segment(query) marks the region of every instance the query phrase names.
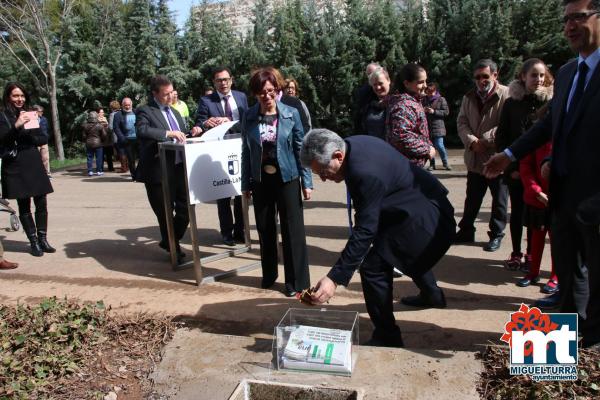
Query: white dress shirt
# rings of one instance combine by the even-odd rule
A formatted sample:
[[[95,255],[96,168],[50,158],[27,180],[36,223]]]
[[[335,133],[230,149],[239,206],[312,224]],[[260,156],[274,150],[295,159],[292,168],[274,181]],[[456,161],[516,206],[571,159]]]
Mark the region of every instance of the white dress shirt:
[[[240,118],[240,116],[237,104],[233,96],[232,91],[231,90],[227,95],[229,95],[229,97],[228,102],[231,109],[232,115],[234,121],[238,121]],[[225,100],[224,98],[226,95],[219,92],[217,92],[220,98],[220,102],[222,107],[224,111],[225,109]]]

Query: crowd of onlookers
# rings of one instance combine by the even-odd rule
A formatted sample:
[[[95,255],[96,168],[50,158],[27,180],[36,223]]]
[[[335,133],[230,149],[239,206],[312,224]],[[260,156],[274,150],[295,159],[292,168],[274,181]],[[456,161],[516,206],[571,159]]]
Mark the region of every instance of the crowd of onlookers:
[[[598,297],[597,222],[600,211],[597,181],[595,155],[581,156],[598,145],[597,136],[586,136],[600,125],[590,108],[597,107],[600,52],[600,6],[597,0],[565,0],[565,36],[580,57],[559,70],[556,81],[542,59],[526,59],[512,82],[506,87],[498,81],[498,66],[490,59],[477,60],[472,67],[473,87],[463,96],[457,118],[457,132],[464,146],[464,163],[467,169],[465,206],[453,243],[459,245],[475,242],[475,222],[488,189],[493,197],[484,251],[494,252],[500,248],[507,222],[510,226],[512,250],[505,266],[526,274],[515,283],[522,288],[539,282],[546,235],[552,235],[553,260],[550,277],[540,290],[550,296],[535,303],[541,307],[554,307],[562,302],[562,311],[575,310],[584,318],[588,306],[587,329],[597,322],[600,312],[592,300]],[[246,94],[233,89],[233,75],[227,67],[216,67],[211,76],[214,86],[200,98],[193,122],[186,103],[181,101],[167,76],[157,75],[151,81],[149,102],[134,110],[131,98],[111,102],[108,119],[101,108],[88,112],[82,131],[86,147],[88,176],[104,175],[104,161],[113,172],[113,157],[120,161],[121,172],[130,172],[132,179],[145,184],[150,204],[157,217],[161,233],[160,248],[177,253],[177,262],[183,262],[185,253],[178,244],[189,223],[183,189],[184,183],[181,159],[169,159],[169,177],[162,177],[158,169],[157,143],[168,140],[183,142],[186,136],[197,136],[227,121],[240,121],[229,133],[242,133],[242,195],[252,197],[260,245],[263,274],[262,288],[271,287],[277,278],[277,215],[281,223],[286,295],[291,296],[310,287],[303,217],[302,201],[311,199],[312,181],[310,170],[299,159],[304,134],[313,128],[307,105],[298,98],[300,87],[293,77],[284,78],[278,68],[259,68],[251,72],[249,88],[257,103],[249,107]],[[366,66],[366,83],[354,91],[353,130],[347,135],[369,135],[386,142],[415,165],[430,171],[438,169],[435,159],[438,154],[444,170],[452,170],[444,143],[446,132],[444,121],[450,110],[438,84],[427,81],[427,70],[421,65],[412,62],[400,67],[393,81],[384,66],[373,62]],[[20,219],[35,256],[55,251],[46,239],[47,227],[46,194],[52,193],[47,153],[47,125],[41,107],[35,106],[36,115],[31,115],[27,93],[20,83],[9,83],[4,90],[0,140],[2,144],[2,193],[4,198],[17,199]],[[236,196],[231,210],[231,198],[217,201],[222,242],[230,246],[245,239],[240,196]],[[166,227],[161,184],[173,185],[176,239],[176,249],[171,249]],[[16,265],[3,260],[0,268],[12,268]],[[30,208],[31,198],[36,205],[35,220]],[[557,235],[569,249],[557,247]],[[523,231],[527,239],[526,249],[522,248]]]
[[[534,59],[526,60],[515,80],[507,87],[497,82],[498,68],[492,60],[487,59],[477,62],[473,69],[474,88],[464,96],[458,118],[459,135],[465,146],[465,163],[467,167],[467,197],[455,244],[474,242],[475,222],[485,192],[489,188],[493,198],[489,237],[485,250],[495,252],[500,246],[508,214],[508,197],[511,201],[510,225],[512,244],[511,256],[506,262],[507,268],[524,270],[526,276],[516,283],[520,286],[527,286],[538,281],[545,236],[548,231],[548,207],[547,183],[541,176],[538,162],[549,155],[552,146],[548,144],[519,163],[515,161],[499,178],[487,179],[483,174],[483,165],[497,149],[506,147],[543,115],[552,96],[552,75],[542,60]],[[436,170],[435,156],[440,155],[443,170],[452,170],[444,143],[446,132],[444,119],[450,114],[447,100],[441,94],[437,83],[427,81],[427,72],[423,66],[412,62],[403,66],[392,81],[386,69],[378,63],[369,63],[365,71],[367,83],[354,91],[352,135],[361,134],[373,136],[389,143],[412,162],[430,171]],[[103,176],[105,162],[109,172],[115,171],[114,161],[119,161],[121,174],[129,172],[136,181],[136,167],[139,157],[136,116],[131,98],[125,97],[120,101],[114,100],[109,103],[110,113],[107,118],[102,107],[88,112],[86,121],[82,126],[82,137],[86,148],[88,176]],[[243,93],[232,90],[233,78],[229,70],[225,67],[214,70],[213,79],[216,89],[210,88],[200,100],[196,118],[191,128],[181,128],[197,135],[229,119],[240,120],[248,107]],[[304,132],[312,128],[310,113],[305,103],[297,98],[301,89],[293,77],[284,78],[274,67],[271,71],[277,83],[277,100],[296,108]],[[230,245],[243,240],[243,231],[240,202],[236,200],[232,216],[229,198],[219,202],[220,227],[224,243]],[[172,90],[169,99],[170,105],[187,123],[190,117],[188,106],[178,98],[178,91]],[[542,289],[544,293],[555,294],[558,290],[557,276],[553,273]],[[40,132],[47,137],[47,122],[39,105],[32,107],[40,114]],[[40,146],[44,168],[50,177],[47,143]],[[211,99],[224,102],[221,111],[209,108]],[[527,233],[527,249],[523,253],[521,246],[523,226]],[[272,286],[273,272],[268,272],[263,287]],[[222,98],[230,95],[234,111]],[[290,293],[297,291],[294,285],[290,285]],[[257,96],[259,106],[263,97]]]

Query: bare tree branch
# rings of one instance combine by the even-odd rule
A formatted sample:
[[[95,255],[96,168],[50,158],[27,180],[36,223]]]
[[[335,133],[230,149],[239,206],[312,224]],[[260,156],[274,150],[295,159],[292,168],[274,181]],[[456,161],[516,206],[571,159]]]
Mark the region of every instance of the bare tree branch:
[[[0,24],[6,32],[8,39],[2,35],[1,46],[24,67],[26,71],[34,77],[36,83],[49,94],[53,128],[58,156],[60,160],[64,159],[64,153],[60,129],[57,99],[57,91],[56,72],[62,56],[64,43],[68,32],[67,25],[72,14],[74,5],[81,0],[59,0],[53,4],[61,7],[55,15],[51,15],[54,10],[48,8],[49,0],[1,0],[0,5]],[[57,21],[57,26],[51,26],[51,21]],[[20,54],[20,49],[24,51],[27,57]],[[43,84],[40,84],[40,76],[43,77]]]

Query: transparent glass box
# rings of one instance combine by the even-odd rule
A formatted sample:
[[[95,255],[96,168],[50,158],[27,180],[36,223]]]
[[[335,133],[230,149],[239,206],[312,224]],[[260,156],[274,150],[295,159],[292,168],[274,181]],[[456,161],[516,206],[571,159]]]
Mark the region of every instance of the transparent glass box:
[[[359,329],[358,318],[358,312],[330,310],[323,308],[289,308],[275,328],[273,344],[273,354],[276,359],[273,366],[279,370],[330,374],[346,376],[351,376],[358,357]],[[328,342],[327,337],[331,334],[338,338],[343,337],[345,344],[336,348],[343,354],[343,363],[336,362],[334,344],[308,340],[304,342],[306,347],[299,347],[306,350],[305,359],[295,357],[290,359],[290,348],[296,349],[292,344],[298,342],[298,327],[305,330],[310,330],[314,339],[315,332],[319,334],[323,333],[324,342]],[[317,352],[326,359],[330,354],[329,363],[314,357]],[[337,360],[342,360],[338,356]]]

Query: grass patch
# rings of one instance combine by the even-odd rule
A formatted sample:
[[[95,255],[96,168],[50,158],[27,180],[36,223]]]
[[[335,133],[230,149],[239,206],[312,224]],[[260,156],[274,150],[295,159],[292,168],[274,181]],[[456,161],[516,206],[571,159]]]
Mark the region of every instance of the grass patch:
[[[51,159],[50,162],[50,170],[53,171],[64,169],[71,166],[85,164],[86,162],[86,157],[78,157],[74,158],[69,158],[62,161],[61,161],[57,159]]]
[[[511,376],[508,369],[509,357],[508,346],[501,346],[488,345],[484,353],[479,353],[478,357],[482,360],[484,370],[480,378],[477,389],[482,399],[496,400],[513,399],[549,400],[560,399],[587,399],[600,398],[600,353],[584,349],[579,349],[578,368],[579,379],[575,381],[557,381],[535,382],[527,376]]]
[[[142,314],[127,316],[111,313],[102,302],[81,305],[69,300],[59,300],[54,297],[45,299],[37,305],[0,306],[0,399],[52,398],[69,399],[102,399],[108,392],[115,392],[128,398],[147,398],[151,393],[151,383],[147,378],[159,357],[162,346],[172,338],[176,325],[170,318]]]

